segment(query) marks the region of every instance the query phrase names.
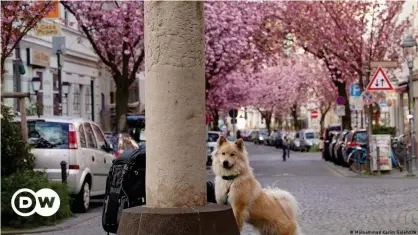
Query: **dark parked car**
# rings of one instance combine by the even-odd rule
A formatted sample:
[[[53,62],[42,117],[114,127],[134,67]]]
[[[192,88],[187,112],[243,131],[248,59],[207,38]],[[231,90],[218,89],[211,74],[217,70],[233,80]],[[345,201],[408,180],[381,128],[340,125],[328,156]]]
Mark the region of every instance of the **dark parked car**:
[[[341,126],[337,125],[329,125],[324,131],[324,146],[323,157],[326,161],[330,161],[331,157],[329,150],[330,145],[332,138],[333,135],[332,134],[341,130]]]
[[[347,129],[340,134],[335,146],[334,152],[335,156],[335,164],[343,166],[344,162],[342,150],[344,146],[346,138],[346,137],[349,132]]]
[[[337,133],[335,133],[332,138],[330,145],[329,152],[330,150],[331,161],[335,163],[336,159],[335,152],[335,147],[339,138],[339,137],[341,133],[339,132]]]
[[[352,163],[347,162],[348,157],[355,147],[358,147],[367,148],[368,142],[368,138],[367,131],[364,129],[357,129],[359,130],[355,130],[351,131],[347,137],[347,144],[344,149],[344,156],[343,156],[346,166],[348,166]]]
[[[276,146],[276,147],[278,146],[281,139],[281,133],[277,131],[273,131],[267,139],[266,141],[266,145],[271,146]]]
[[[268,133],[263,131],[259,131],[255,136],[254,141],[255,144],[265,144],[267,139],[268,139]]]

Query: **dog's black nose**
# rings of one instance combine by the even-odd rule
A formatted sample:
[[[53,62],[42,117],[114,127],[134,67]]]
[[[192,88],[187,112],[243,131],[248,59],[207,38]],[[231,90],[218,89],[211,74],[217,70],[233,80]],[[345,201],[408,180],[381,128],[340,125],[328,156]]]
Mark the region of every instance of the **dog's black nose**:
[[[229,162],[227,161],[223,161],[223,166],[225,167],[229,167]]]

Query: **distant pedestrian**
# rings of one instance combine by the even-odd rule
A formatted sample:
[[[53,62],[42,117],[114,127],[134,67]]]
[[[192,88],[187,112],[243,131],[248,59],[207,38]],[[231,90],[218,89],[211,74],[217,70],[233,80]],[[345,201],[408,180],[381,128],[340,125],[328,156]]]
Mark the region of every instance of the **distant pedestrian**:
[[[284,141],[282,146],[283,152],[283,156],[282,154],[283,161],[286,161],[286,157],[289,158],[290,158],[290,137],[286,134],[284,137]]]

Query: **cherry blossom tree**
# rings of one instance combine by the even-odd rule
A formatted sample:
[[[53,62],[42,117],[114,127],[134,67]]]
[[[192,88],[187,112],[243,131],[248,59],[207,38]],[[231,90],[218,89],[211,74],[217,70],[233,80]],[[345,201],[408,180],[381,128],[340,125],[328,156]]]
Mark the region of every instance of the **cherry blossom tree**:
[[[257,72],[249,71],[235,71],[227,75],[222,79],[215,79],[211,80],[213,88],[207,99],[211,102],[217,101],[216,106],[225,109],[238,106],[249,106],[259,110],[266,122],[267,129],[271,132],[271,119],[274,112],[278,116],[286,116],[290,111],[297,112],[294,110],[296,102],[300,105],[305,104],[312,95],[312,88],[316,88],[318,93],[326,90],[330,93],[333,93],[333,88],[329,81],[327,70],[315,59],[306,55],[293,55],[279,59],[276,66],[266,68]],[[326,93],[321,99],[326,99]]]
[[[410,24],[408,19],[400,19],[400,15],[404,1],[389,1],[381,2],[359,1],[321,1],[319,2],[288,2],[265,19],[265,28],[268,36],[266,40],[271,40],[275,42],[281,42],[285,36],[292,35],[296,46],[304,48],[308,52],[323,60],[330,70],[332,81],[338,90],[338,94],[346,98],[346,115],[343,119],[344,127],[349,129],[351,125],[351,118],[347,94],[348,85],[358,79],[362,87],[364,74],[363,64],[368,61],[375,60],[395,60],[399,58],[401,36]]]
[[[5,64],[6,58],[12,55],[13,51],[19,44],[22,39],[29,31],[33,29],[42,18],[52,10],[54,6],[53,1],[38,1],[34,2],[30,1],[1,1],[1,22],[2,26],[1,41],[1,80],[3,83],[5,71]]]
[[[265,16],[265,12],[270,11],[263,2],[210,1],[205,3],[205,33],[206,45],[205,49],[206,63],[206,82],[207,106],[215,122],[215,129],[217,128],[218,110],[224,108],[237,107],[232,105],[223,106],[225,100],[231,100],[231,97],[226,98],[225,95],[233,95],[229,94],[218,95],[214,84],[223,83],[230,76],[235,78],[240,77],[244,78],[251,69],[255,70],[272,62],[272,57],[268,57],[264,50],[260,50],[255,46],[254,41],[257,35],[261,33],[262,25]]]
[[[116,86],[116,119],[118,123],[117,128],[124,129],[128,107],[129,88],[136,79],[136,75],[143,64],[144,60],[143,27],[144,14],[143,9],[143,1],[116,1],[108,2],[86,1],[63,1],[62,4],[70,13],[74,15],[82,31],[86,36],[92,47],[101,60],[107,67],[111,73]]]

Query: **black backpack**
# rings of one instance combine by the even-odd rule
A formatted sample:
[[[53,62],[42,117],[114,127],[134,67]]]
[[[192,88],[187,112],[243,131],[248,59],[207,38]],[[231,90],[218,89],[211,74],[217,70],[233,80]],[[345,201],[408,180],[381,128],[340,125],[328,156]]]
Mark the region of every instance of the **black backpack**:
[[[119,222],[123,209],[146,204],[145,203],[145,164],[146,157],[145,148],[145,144],[142,144],[139,149],[132,151],[125,151],[118,158],[114,160],[111,168],[110,169],[106,184],[106,191],[102,215],[102,226],[106,232],[116,234]],[[216,203],[215,190],[213,183],[207,180],[207,202]]]
[[[116,233],[117,231],[119,222],[123,209],[146,204],[145,203],[145,162],[146,158],[145,151],[145,145],[141,145],[140,148],[132,151],[126,151],[113,161],[113,163],[109,171],[106,184],[106,191],[102,215],[102,225],[105,231],[111,233]]]

